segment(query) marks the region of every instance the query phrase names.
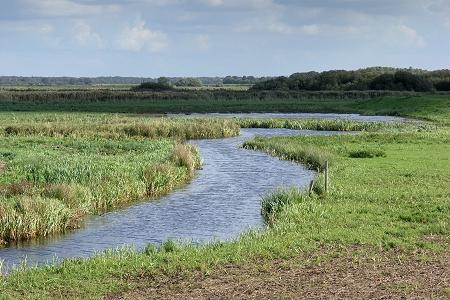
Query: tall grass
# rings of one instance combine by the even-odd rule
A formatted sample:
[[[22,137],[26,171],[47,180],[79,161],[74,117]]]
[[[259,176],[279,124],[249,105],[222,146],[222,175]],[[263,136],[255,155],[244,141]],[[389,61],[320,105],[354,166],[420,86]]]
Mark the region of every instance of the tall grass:
[[[278,218],[280,213],[287,207],[293,204],[294,200],[298,202],[307,197],[307,196],[304,192],[297,189],[281,189],[274,191],[262,198],[261,205],[261,213],[264,219],[268,225],[274,224]]]
[[[373,132],[378,131],[388,131],[409,130],[418,128],[418,126],[422,126],[423,129],[428,129],[435,128],[435,125],[423,123],[421,125],[408,122],[379,122],[357,121],[349,119],[321,119],[307,118],[305,119],[236,119],[236,121],[242,128],[283,128],[299,130],[337,131],[369,131]]]
[[[91,91],[87,90],[69,91],[0,91],[0,111],[41,111],[58,112],[62,111],[134,113],[165,113],[172,112],[176,113],[207,112],[352,112],[373,113],[377,110],[384,114],[401,115],[412,110],[409,104],[415,100],[411,98],[419,99],[417,102],[438,104],[449,100],[447,94],[428,94],[409,92],[370,91],[328,91],[321,92],[275,91],[241,91],[219,90],[182,91],[178,90],[166,92],[140,92],[104,90]],[[383,100],[388,96],[397,99],[409,98],[405,101],[405,107],[397,107],[392,105],[387,101],[381,105],[374,105],[379,99]]]
[[[297,161],[305,165],[311,169],[319,171],[323,170],[325,166],[325,162],[327,161],[331,162],[333,159],[333,155],[326,151],[321,151],[316,147],[312,145],[306,144],[299,147],[299,146],[288,148],[284,145],[280,143],[276,142],[272,143],[268,143],[264,138],[258,137],[250,141],[246,141],[242,146],[247,149],[266,151],[265,152],[274,156],[278,156],[284,159]]]
[[[194,146],[182,143],[187,138],[214,138],[239,134],[239,127],[231,121],[223,120],[187,120],[139,118],[128,116],[63,114],[22,114],[4,114],[5,118],[0,119],[0,205],[0,244],[63,231],[79,227],[85,215],[105,211],[137,199],[160,196],[189,181],[201,163],[198,152]]]
[[[195,139],[210,138],[218,138],[234,136],[239,134],[239,126],[231,120],[217,119],[150,118],[114,115],[46,114],[13,114],[0,114],[0,136],[15,136],[38,135],[56,137],[96,137],[121,138],[134,137],[157,138]],[[23,118],[28,115],[32,118]]]

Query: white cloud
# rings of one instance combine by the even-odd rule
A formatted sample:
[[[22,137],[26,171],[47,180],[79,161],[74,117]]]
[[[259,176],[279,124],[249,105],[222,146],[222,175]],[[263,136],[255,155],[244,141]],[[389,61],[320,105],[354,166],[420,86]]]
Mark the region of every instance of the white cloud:
[[[73,29],[74,38],[77,43],[82,46],[93,46],[99,48],[103,47],[103,41],[99,34],[93,31],[91,27],[86,23],[81,21],[76,23]]]
[[[293,28],[290,26],[286,24],[279,22],[271,22],[261,27],[261,29],[274,33],[285,34],[289,34],[293,32]]]
[[[168,44],[167,36],[163,32],[159,31],[154,31],[150,29],[146,26],[144,21],[139,21],[132,27],[126,27],[119,35],[117,42],[119,49],[137,52],[145,49],[154,52],[159,52],[167,48]]]
[[[0,21],[0,31],[6,31],[22,33],[26,33],[42,35],[48,35],[54,32],[54,28],[51,24],[47,23],[36,22],[22,21]]]
[[[276,20],[267,20],[262,22],[255,20],[247,24],[239,27],[237,29],[238,32],[268,32],[272,33],[288,35],[293,34],[298,34],[315,35],[321,33],[321,27],[316,24],[311,24],[299,26],[292,26]]]
[[[97,14],[112,13],[118,12],[121,8],[117,5],[80,4],[70,0],[19,0],[23,5],[26,9],[33,13],[41,16],[58,17],[81,16]]]
[[[300,27],[301,32],[302,32],[309,35],[314,35],[319,34],[321,30],[319,26],[315,24],[311,24],[313,25],[305,25]]]
[[[224,4],[224,1],[222,0],[204,0],[200,1],[208,5],[213,6],[220,6]]]
[[[424,47],[426,44],[424,38],[414,29],[405,25],[399,25],[394,28],[394,34],[398,36],[400,38],[400,42],[402,41],[406,43],[408,45],[418,47]]]
[[[200,50],[205,51],[209,49],[210,47],[210,40],[208,35],[199,35],[194,38],[194,42],[197,49]]]
[[[273,7],[278,6],[271,0],[244,0],[246,1],[238,0],[197,0],[198,2],[209,6],[216,7],[220,7],[221,9],[225,8],[238,9],[265,9],[269,7]]]

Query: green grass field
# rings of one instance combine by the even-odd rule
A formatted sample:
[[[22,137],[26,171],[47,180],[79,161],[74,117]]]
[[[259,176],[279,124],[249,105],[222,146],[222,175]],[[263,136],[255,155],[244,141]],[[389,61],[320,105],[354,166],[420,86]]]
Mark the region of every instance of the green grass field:
[[[201,247],[190,245],[177,245],[169,241],[158,247],[150,244],[143,253],[132,249],[112,250],[86,260],[75,259],[39,268],[19,268],[0,281],[0,294],[4,299],[67,298],[83,298],[100,299],[106,296],[148,287],[159,278],[168,278],[167,283],[174,281],[187,281],[191,274],[200,272],[205,278],[215,270],[224,266],[233,266],[245,268],[263,268],[265,264],[271,265],[283,261],[289,263],[296,257],[318,253],[318,257],[313,264],[319,264],[326,259],[321,249],[328,248],[336,249],[332,255],[345,256],[347,247],[358,247],[363,251],[348,258],[355,263],[363,253],[396,251],[398,261],[418,254],[425,263],[431,255],[441,256],[450,250],[450,112],[449,99],[441,96],[431,96],[413,100],[392,98],[385,98],[372,102],[352,103],[351,112],[360,111],[368,114],[391,113],[433,120],[432,125],[419,123],[397,128],[380,126],[356,135],[257,138],[246,143],[246,147],[261,150],[286,159],[293,159],[319,169],[325,160],[330,160],[330,191],[326,195],[323,190],[323,174],[318,175],[313,193],[309,195],[304,191],[280,191],[265,197],[264,204],[268,225],[266,231],[245,233],[237,240],[225,243],[218,242]],[[335,103],[334,109],[344,112],[349,102]],[[440,287],[437,297],[445,297],[445,285]],[[323,111],[331,111],[331,103],[323,102]],[[373,254],[372,259],[377,262],[382,254]],[[13,139],[28,139],[20,134]],[[45,133],[41,139],[46,139],[49,134]],[[441,278],[444,285],[448,278]],[[157,288],[166,288],[164,283]]]
[[[24,91],[12,92],[8,91],[0,92],[0,111],[81,112],[158,114],[171,113],[252,112],[317,112],[398,115],[448,123],[450,112],[450,96],[446,94],[400,94],[393,96],[374,96],[369,93],[361,92],[347,95],[338,93],[285,93],[281,92],[265,93],[254,93],[243,91],[229,91],[225,90],[213,91],[204,90],[200,91],[181,91],[162,93],[127,92],[121,91],[94,91],[84,90],[63,92],[51,91]]]

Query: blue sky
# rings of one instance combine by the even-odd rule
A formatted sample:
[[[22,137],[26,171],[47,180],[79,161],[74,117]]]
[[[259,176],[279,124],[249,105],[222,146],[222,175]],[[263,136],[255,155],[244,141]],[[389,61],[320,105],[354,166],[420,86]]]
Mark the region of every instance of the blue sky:
[[[450,0],[221,0],[18,0],[14,1],[0,0],[0,75],[45,76],[208,76],[247,75],[264,76],[287,75],[300,71],[339,69],[354,69],[371,66],[415,67],[429,69],[450,68]]]

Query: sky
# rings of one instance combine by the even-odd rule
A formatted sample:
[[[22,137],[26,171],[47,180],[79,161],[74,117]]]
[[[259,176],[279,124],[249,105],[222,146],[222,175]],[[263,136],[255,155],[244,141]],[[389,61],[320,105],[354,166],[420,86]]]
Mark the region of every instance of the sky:
[[[35,76],[137,76],[148,77],[171,76],[216,76],[237,75],[270,76],[289,75],[296,72],[341,69],[349,70],[373,66],[410,67],[432,69],[450,69],[450,0],[123,0],[0,0],[0,75]]]

